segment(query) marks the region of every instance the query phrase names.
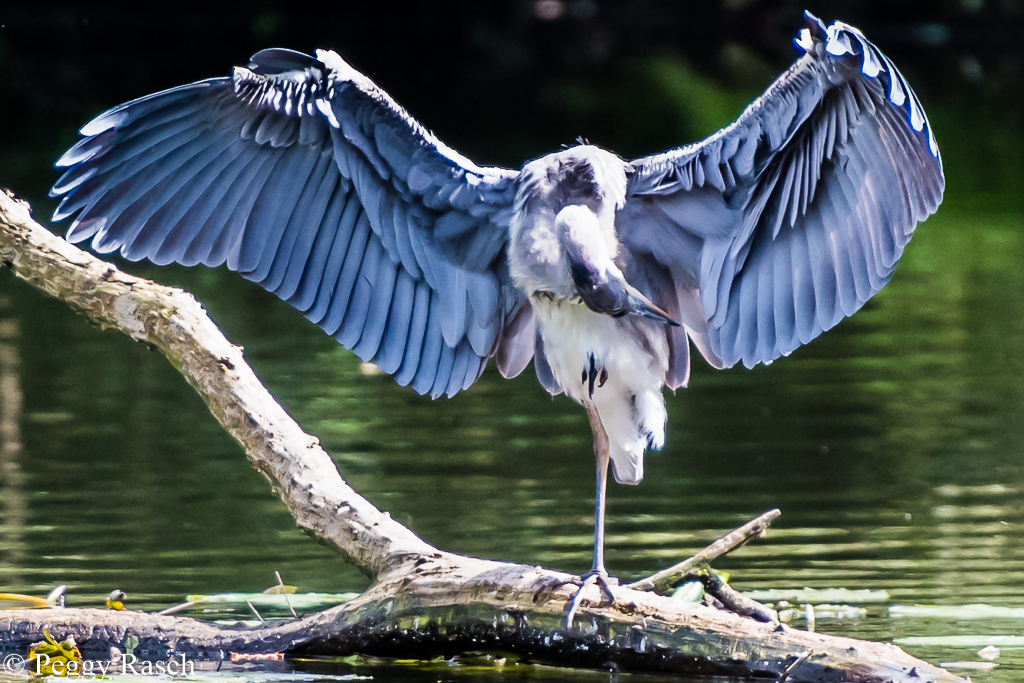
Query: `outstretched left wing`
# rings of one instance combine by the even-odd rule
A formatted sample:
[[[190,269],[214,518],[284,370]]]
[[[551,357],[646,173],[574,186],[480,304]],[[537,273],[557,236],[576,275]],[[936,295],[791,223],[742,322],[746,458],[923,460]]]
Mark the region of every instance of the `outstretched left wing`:
[[[703,142],[632,162],[626,204],[615,219],[619,237],[631,256],[627,278],[686,327],[668,332],[673,354],[669,382],[672,388],[685,384],[688,370],[687,335],[713,366],[726,367],[741,361],[748,367],[786,355],[855,312],[888,281],[917,224],[938,208],[945,184],[937,145],[919,101],[893,63],[856,29],[838,22],[827,27],[808,13],[806,26],[795,43],[805,54],[731,125]]]
[[[119,251],[127,259],[227,266],[291,303],[345,346],[422,393],[451,395],[473,383],[494,354],[504,375],[519,373],[532,357],[531,310],[508,281],[505,248],[517,172],[477,166],[437,140],[369,80],[331,51],[311,56],[275,48],[255,54],[248,68],[235,68],[232,77],[205,80],[135,100],[100,115],[81,129],[84,138],[56,163],[67,170],[51,193],[63,197],[54,220],[75,217],[67,234],[70,241],[90,239],[99,252]]]

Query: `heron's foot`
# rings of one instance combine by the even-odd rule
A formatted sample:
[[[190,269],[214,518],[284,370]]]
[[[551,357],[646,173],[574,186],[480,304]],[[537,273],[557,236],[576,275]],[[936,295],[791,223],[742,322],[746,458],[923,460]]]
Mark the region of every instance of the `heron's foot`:
[[[579,587],[570,600],[568,612],[566,618],[566,628],[571,630],[574,617],[583,598],[584,593],[588,587],[596,583],[609,603],[615,604],[615,597],[611,587],[618,584],[618,579],[610,576],[603,568],[593,570],[580,578]]]
[[[588,361],[584,366],[582,373],[582,384],[588,387],[589,398],[593,398],[595,387],[603,387],[608,379],[608,372],[605,366],[598,367],[594,354],[590,353],[588,356]]]

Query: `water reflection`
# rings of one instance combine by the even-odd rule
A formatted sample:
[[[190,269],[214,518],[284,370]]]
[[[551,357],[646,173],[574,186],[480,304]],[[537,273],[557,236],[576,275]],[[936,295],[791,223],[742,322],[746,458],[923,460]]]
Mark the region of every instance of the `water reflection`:
[[[24,562],[27,549],[24,542],[23,533],[26,522],[27,505],[23,495],[24,480],[21,463],[23,451],[22,444],[22,394],[18,348],[19,322],[11,313],[12,303],[10,296],[0,294],[0,552],[0,570],[6,569],[16,576],[18,569]]]
[[[1020,456],[1021,379],[1013,372],[1022,353],[1022,312],[1009,307],[986,317],[978,309],[1024,284],[1022,273],[992,268],[949,246],[966,226],[952,217],[939,220],[917,239],[893,286],[858,315],[807,348],[767,368],[719,372],[697,367],[691,389],[670,397],[669,447],[649,460],[650,478],[638,487],[613,487],[609,504],[607,563],[625,580],[686,557],[724,531],[773,506],[785,511],[769,538],[719,562],[740,589],[776,587],[844,587],[888,590],[894,603],[1024,605],[1024,460]],[[21,480],[6,478],[2,579],[6,589],[43,594],[56,583],[69,583],[69,604],[98,604],[112,588],[126,589],[136,607],[162,607],[194,592],[260,589],[273,582],[273,570],[307,590],[358,590],[366,580],[298,532],[278,501],[171,368],[159,356],[114,334],[100,332],[25,287],[5,287],[22,334],[6,342],[18,350],[25,386]],[[356,360],[270,296],[215,272],[171,271],[169,278],[195,290],[234,340],[245,340],[249,359],[274,392],[309,431],[319,435],[353,485],[433,543],[461,552],[583,571],[590,560],[592,463],[586,419],[568,400],[548,398],[529,374],[510,382],[489,371],[476,387],[450,401],[421,399],[382,376],[363,375]],[[1009,633],[1007,624],[888,618],[881,607],[861,619],[819,622],[820,629],[885,640],[905,635]],[[999,669],[973,677],[998,682],[1021,661],[1010,651]]]

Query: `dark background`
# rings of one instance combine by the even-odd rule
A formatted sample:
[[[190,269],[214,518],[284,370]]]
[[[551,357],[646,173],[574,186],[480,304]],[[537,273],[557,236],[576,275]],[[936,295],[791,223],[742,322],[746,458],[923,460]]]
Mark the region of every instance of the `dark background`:
[[[997,195],[1019,207],[1020,159],[1010,153],[1020,139],[1024,10],[1018,0],[763,2],[749,0],[600,2],[593,0],[509,2],[334,3],[330,9],[283,2],[185,4],[175,3],[53,3],[10,5],[0,11],[0,64],[3,68],[2,143],[16,167],[4,169],[4,181],[36,201],[55,176],[45,163],[75,141],[72,131],[104,108],[157,90],[208,77],[225,75],[259,49],[276,45],[301,50],[332,48],[390,93],[439,137],[477,162],[515,167],[580,136],[629,158],[699,139],[733,117],[797,56],[790,41],[800,27],[805,6],[827,22],[838,18],[860,28],[901,67],[932,117],[947,165],[971,164],[972,173],[949,174],[952,195]]]

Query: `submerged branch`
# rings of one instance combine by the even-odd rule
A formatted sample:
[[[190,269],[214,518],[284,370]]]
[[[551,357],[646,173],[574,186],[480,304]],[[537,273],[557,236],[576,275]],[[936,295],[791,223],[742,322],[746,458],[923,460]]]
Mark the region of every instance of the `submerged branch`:
[[[777,612],[746,596],[734,589],[725,582],[718,573],[710,569],[699,571],[697,577],[704,586],[706,592],[716,599],[732,612],[742,616],[749,617],[758,621],[779,625],[779,620]]]
[[[313,654],[366,654],[410,658],[493,650],[564,665],[706,675],[755,676],[791,681],[963,681],[892,646],[809,633],[758,622],[723,610],[677,600],[636,588],[659,588],[680,570],[673,568],[634,585],[615,588],[615,604],[604,604],[597,586],[589,587],[571,630],[564,628],[567,603],[575,589],[570,575],[546,569],[461,556],[438,550],[362,498],[343,480],[330,456],[286,414],[246,365],[240,348],[229,343],[190,294],[130,276],[63,241],[32,221],[27,205],[0,191],[0,261],[18,277],[65,302],[101,326],[117,329],[162,351],[203,398],[218,421],[243,448],[252,464],[267,477],[299,525],[344,551],[375,580],[363,594],[343,605],[296,620],[253,628],[225,628],[187,618],[136,612],[71,609],[0,612],[0,649],[22,649],[41,639],[44,627],[60,639],[73,634],[84,652],[105,656],[110,646],[124,647],[129,635],[139,638],[138,653],[156,658],[172,653],[221,658],[228,652],[252,653],[278,651]],[[698,557],[698,565],[757,536],[779,512],[773,511],[722,539]]]

